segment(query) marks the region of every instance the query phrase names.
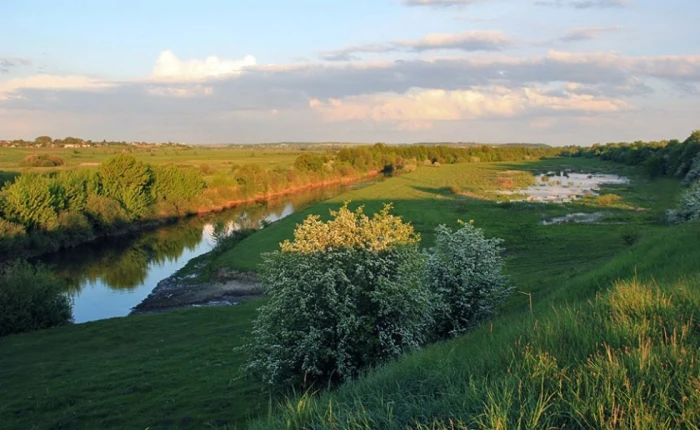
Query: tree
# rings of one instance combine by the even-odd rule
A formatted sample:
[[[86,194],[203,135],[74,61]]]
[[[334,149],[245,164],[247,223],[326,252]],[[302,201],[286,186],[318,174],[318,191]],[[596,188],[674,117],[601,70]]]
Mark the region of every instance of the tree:
[[[153,172],[147,164],[137,161],[135,157],[127,155],[118,155],[107,160],[100,166],[99,171],[103,194],[120,202],[124,208],[132,218],[141,218],[148,213],[152,200],[151,188],[153,184]]]
[[[61,195],[60,186],[51,178],[33,172],[29,172],[21,175],[11,184],[3,188],[4,202],[4,209],[7,219],[18,223],[29,228],[39,228],[50,229],[56,226],[57,218],[57,212],[61,203]]]
[[[49,136],[40,136],[35,139],[35,143],[40,146],[44,147],[48,146],[53,143],[53,139]]]
[[[377,364],[420,346],[427,340],[432,322],[433,297],[422,283],[423,256],[417,248],[418,238],[411,227],[389,213],[390,205],[370,219],[360,206],[354,213],[345,204],[340,210],[331,212],[333,219],[325,223],[311,215],[295,229],[294,240],[281,243],[281,250],[265,255],[260,276],[269,300],[261,308],[255,321],[250,344],[245,347],[252,355],[245,368],[269,384],[322,380],[340,381],[357,375],[361,368]]]
[[[480,320],[494,312],[495,308],[507,297],[511,290],[506,286],[506,277],[502,274],[503,264],[500,245],[502,239],[486,238],[483,231],[475,227],[470,223],[461,223],[461,227],[454,231],[444,225],[437,226],[435,246],[429,251],[425,275],[425,281],[440,298],[436,311],[436,334],[440,337],[455,336],[471,328]]]

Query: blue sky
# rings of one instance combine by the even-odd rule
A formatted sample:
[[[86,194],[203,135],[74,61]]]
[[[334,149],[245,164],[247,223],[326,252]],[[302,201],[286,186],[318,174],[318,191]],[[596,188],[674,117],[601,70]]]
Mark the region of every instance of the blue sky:
[[[400,142],[429,141],[544,142],[556,145],[643,139],[682,138],[700,125],[700,40],[694,27],[700,17],[700,2],[684,0],[334,0],[141,1],[22,0],[3,3],[5,21],[0,46],[0,138],[32,138],[41,135],[127,140],[209,142],[327,141]]]

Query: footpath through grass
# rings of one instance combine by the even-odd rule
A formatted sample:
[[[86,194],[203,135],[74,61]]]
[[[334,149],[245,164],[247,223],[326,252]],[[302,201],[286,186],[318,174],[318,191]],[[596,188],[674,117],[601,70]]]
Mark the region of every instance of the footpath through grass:
[[[296,413],[274,414],[269,421],[254,423],[259,428],[285,428],[288,422],[296,429],[312,423],[322,428],[401,428],[453,417],[471,425],[473,417],[483,412],[487,394],[508,396],[496,388],[515,382],[499,378],[516,359],[513,345],[530,330],[551,333],[555,342],[583,346],[565,356],[570,364],[589,353],[591,342],[604,335],[605,325],[576,327],[588,340],[556,337],[555,303],[582,303],[609,288],[617,278],[631,278],[636,266],[642,276],[653,275],[671,282],[698,269],[698,225],[666,228],[656,223],[663,211],[672,206],[680,185],[670,180],[648,181],[630,169],[592,160],[562,159],[535,163],[444,165],[438,168],[421,167],[418,171],[349,192],[277,222],[241,242],[237,247],[216,257],[211,265],[256,271],[261,252],[276,250],[279,242],[292,236],[294,226],[311,213],[327,216],[329,208],[338,208],[346,199],[365,206],[368,213],[381,209],[383,203],[394,202],[395,212],[414,225],[426,246],[432,243],[434,227],[441,223],[456,226],[458,219],[473,220],[490,235],[504,237],[509,273],[518,291],[503,309],[502,316],[459,339],[430,347],[387,366],[316,401],[289,405]],[[226,308],[193,309],[167,314],[114,319],[0,339],[0,429],[129,428],[247,428],[247,418],[267,414],[270,399],[263,388],[238,374],[239,365],[246,359],[244,352],[234,350],[248,334],[257,303]],[[500,171],[530,169],[542,170],[566,165],[585,171],[604,170],[631,176],[633,183],[605,190],[620,195],[627,207],[599,207],[593,200],[564,206],[522,203],[498,204],[487,199],[488,191],[497,187]],[[571,212],[601,212],[614,222],[603,225],[538,225],[541,220]],[[470,193],[471,197],[453,193],[451,187]],[[531,294],[535,313],[531,314],[527,294]],[[685,285],[689,292],[694,285],[688,276]],[[681,246],[671,245],[674,239],[683,240]],[[694,302],[682,299],[683,306],[691,306]],[[662,238],[668,246],[656,247]],[[332,398],[332,414],[327,412]]]

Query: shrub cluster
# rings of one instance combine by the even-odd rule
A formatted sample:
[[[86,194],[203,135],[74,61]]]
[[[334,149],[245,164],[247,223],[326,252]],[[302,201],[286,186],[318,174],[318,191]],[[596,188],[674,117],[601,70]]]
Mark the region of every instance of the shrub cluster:
[[[187,203],[201,193],[205,185],[200,172],[195,169],[186,169],[173,166],[151,166],[136,160],[133,156],[119,155],[104,162],[97,171],[85,169],[67,170],[44,175],[34,172],[25,172],[3,187],[0,193],[0,249],[10,255],[27,248],[50,250],[84,241],[96,233],[110,232],[132,222],[155,216],[173,216],[183,211]]]
[[[55,167],[64,165],[64,160],[57,156],[46,154],[41,154],[39,155],[31,155],[26,157],[19,162],[19,166],[24,167]]]
[[[72,305],[69,297],[64,294],[62,286],[51,274],[48,270],[42,267],[34,267],[26,262],[12,262],[0,270],[0,336],[58,326],[68,323],[72,320]]]
[[[678,209],[668,211],[667,218],[668,223],[673,224],[678,224],[699,219],[700,219],[700,181],[697,181],[682,193]]]
[[[465,223],[455,232],[444,226],[438,227],[435,248],[425,251],[419,249],[419,238],[411,226],[390,213],[390,205],[370,218],[359,208],[353,212],[346,205],[331,213],[332,219],[326,223],[311,215],[295,229],[294,240],[281,243],[281,250],[265,255],[260,276],[269,300],[260,308],[247,349],[252,353],[245,369],[269,384],[294,384],[317,381],[337,382],[354,377],[364,368],[379,364],[432,341],[456,335],[466,330],[494,311],[509,292],[502,271],[500,240],[485,238],[482,231]]]

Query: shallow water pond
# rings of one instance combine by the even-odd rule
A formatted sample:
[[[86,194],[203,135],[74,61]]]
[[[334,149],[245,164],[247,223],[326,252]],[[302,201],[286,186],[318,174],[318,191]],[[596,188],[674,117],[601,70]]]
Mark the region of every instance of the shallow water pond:
[[[513,196],[510,201],[519,201],[553,203],[567,203],[588,196],[597,196],[601,185],[620,185],[629,183],[629,179],[611,174],[593,174],[558,171],[535,176],[535,184],[524,189],[508,190],[499,190],[497,194]]]

